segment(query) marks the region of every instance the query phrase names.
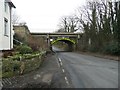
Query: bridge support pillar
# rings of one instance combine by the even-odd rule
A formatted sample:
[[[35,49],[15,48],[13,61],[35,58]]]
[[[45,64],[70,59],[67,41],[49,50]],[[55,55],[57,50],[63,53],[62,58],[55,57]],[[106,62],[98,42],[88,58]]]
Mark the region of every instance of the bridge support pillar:
[[[50,43],[50,37],[48,33],[47,35],[47,44],[49,51],[51,46]]]
[[[76,52],[79,48],[79,39],[81,38],[77,38],[76,43],[75,51],[76,49]]]

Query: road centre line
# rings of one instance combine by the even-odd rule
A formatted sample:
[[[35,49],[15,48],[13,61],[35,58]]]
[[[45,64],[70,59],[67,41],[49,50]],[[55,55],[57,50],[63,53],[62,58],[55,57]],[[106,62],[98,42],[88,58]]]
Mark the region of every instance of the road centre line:
[[[61,67],[63,65],[62,60],[59,58],[58,57]]]
[[[61,58],[58,58],[59,67],[61,65],[62,67],[63,64]],[[65,77],[65,81],[67,85],[70,85],[66,76]],[[66,70],[62,69],[62,72],[65,73],[65,71]]]
[[[59,69],[60,67],[59,61],[58,60],[57,62]]]
[[[62,68],[63,74],[65,72],[64,68],[63,70]]]
[[[59,61],[62,62],[62,61],[59,57]]]
[[[57,54],[58,53],[54,52],[55,54],[58,66],[60,69],[59,57],[58,59]]]
[[[57,63],[59,68],[60,68],[60,66],[58,58],[56,56]]]
[[[68,85],[69,85],[69,83],[67,77],[65,75],[65,80]]]

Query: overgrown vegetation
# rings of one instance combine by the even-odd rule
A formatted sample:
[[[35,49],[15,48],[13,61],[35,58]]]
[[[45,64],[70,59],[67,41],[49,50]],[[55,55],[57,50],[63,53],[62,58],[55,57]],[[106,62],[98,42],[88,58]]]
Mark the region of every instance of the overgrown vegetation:
[[[20,54],[29,54],[33,52],[32,48],[26,45],[21,45],[17,47],[17,51],[18,50]]]
[[[41,64],[43,60],[42,56],[43,58],[45,53],[46,52],[38,52],[40,53],[36,52],[36,53],[27,54],[29,53],[22,54],[18,53],[13,55],[14,56],[9,56],[6,58],[2,58],[2,76],[3,78],[10,77],[17,75],[26,73],[36,69],[39,68],[39,67]]]
[[[14,39],[14,45],[18,45],[17,46],[21,44],[27,45],[28,46],[34,51],[47,50],[47,44],[44,37],[41,37],[37,36],[39,37],[32,36],[29,32],[29,30],[27,26],[20,26],[24,28],[18,28],[20,27],[17,28],[16,26],[15,30],[16,28],[15,32],[16,32],[14,36],[15,41]],[[20,29],[21,31],[19,34]],[[24,29],[25,27],[25,31]]]
[[[112,2],[113,1],[103,0],[99,0],[97,1],[88,1],[86,5],[86,6],[83,7],[78,9],[78,13],[75,15],[70,16],[66,17],[63,18],[60,25],[59,24],[60,28],[58,31],[59,32],[73,32],[77,30],[81,30],[83,33],[83,35],[79,41],[79,44],[78,49],[82,51],[98,52],[107,54],[116,55],[120,55],[120,1]]]
[[[37,37],[30,35],[27,40],[27,42],[26,40],[27,45],[31,47],[33,51],[36,51],[47,50],[47,42],[45,42],[45,38],[43,37],[41,37],[37,36],[39,37],[35,36]]]
[[[11,51],[7,51],[3,53],[2,64],[2,76],[0,76],[1,77],[5,78],[10,77],[17,75],[25,74],[26,73],[36,69],[39,68],[39,67],[41,64],[43,60],[43,58],[46,52],[45,53],[45,49],[39,49],[42,48],[39,43],[39,42],[34,43],[35,41],[35,39],[31,39],[30,37],[31,41],[27,41],[26,43],[22,44],[16,44],[14,45],[14,49]]]

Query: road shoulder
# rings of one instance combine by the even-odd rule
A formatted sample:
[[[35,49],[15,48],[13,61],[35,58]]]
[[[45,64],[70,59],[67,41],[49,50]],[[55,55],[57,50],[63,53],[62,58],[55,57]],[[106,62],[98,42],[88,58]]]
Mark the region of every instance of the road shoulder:
[[[76,51],[76,53],[82,54],[85,55],[90,55],[96,57],[100,57],[101,58],[113,60],[118,61],[120,61],[120,56],[118,56],[106,55],[98,53],[85,52]]]

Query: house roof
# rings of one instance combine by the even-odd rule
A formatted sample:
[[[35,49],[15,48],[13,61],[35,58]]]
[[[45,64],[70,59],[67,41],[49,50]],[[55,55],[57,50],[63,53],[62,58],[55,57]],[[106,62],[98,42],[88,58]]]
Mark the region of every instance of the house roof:
[[[14,4],[13,4],[11,0],[5,0],[5,2],[9,3],[10,6],[14,8],[16,8]]]

